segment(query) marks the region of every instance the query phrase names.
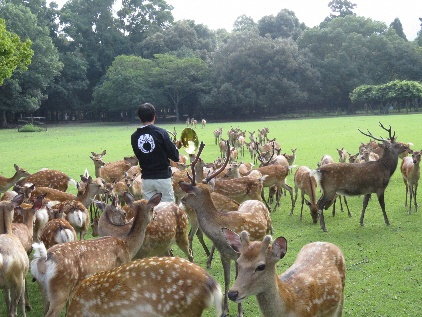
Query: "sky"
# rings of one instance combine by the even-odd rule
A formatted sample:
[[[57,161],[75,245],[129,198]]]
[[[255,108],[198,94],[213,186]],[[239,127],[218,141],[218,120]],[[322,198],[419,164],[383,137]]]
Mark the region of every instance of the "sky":
[[[270,15],[275,15],[283,9],[288,9],[294,12],[297,18],[307,26],[312,27],[317,25],[325,19],[332,11],[327,7],[330,0],[262,0],[258,1],[254,0],[167,0],[167,3],[174,7],[173,14],[176,21],[186,19],[194,20],[198,24],[203,24],[214,30],[221,28],[231,31],[235,21],[239,16],[244,15],[250,17],[257,23],[263,16]],[[408,40],[414,40],[421,28],[419,18],[422,17],[422,0],[351,0],[351,2],[357,5],[353,11],[358,15],[378,21],[385,22],[388,27],[395,18],[399,18],[402,24],[404,32]],[[59,5],[59,7],[67,1],[65,0],[55,0]]]

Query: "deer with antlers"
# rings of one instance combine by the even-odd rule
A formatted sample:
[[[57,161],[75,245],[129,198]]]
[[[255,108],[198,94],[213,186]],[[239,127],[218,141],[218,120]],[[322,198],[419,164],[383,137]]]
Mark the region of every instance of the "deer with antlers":
[[[305,245],[300,251],[294,263],[282,274],[277,276],[275,264],[287,254],[287,240],[283,237],[278,237],[271,244],[271,236],[267,236],[261,241],[250,242],[248,231],[242,231],[239,235],[229,229],[223,229],[228,244],[239,257],[237,261],[238,265],[238,274],[235,282],[229,290],[228,295],[231,300],[237,303],[242,302],[246,297],[255,295],[263,317],[293,316],[298,317],[311,317],[315,316],[336,317],[342,316],[346,271],[344,255],[338,246],[327,242],[315,242]]]
[[[228,312],[228,303],[227,292],[230,280],[230,271],[231,261],[236,259],[237,255],[227,244],[221,228],[226,227],[231,229],[236,232],[240,232],[244,229],[251,231],[251,239],[255,240],[261,239],[271,231],[271,224],[268,223],[269,215],[268,209],[261,201],[255,200],[249,200],[241,204],[238,211],[222,213],[217,210],[212,200],[209,186],[207,184],[217,176],[224,169],[228,162],[228,156],[227,154],[225,162],[220,168],[207,176],[202,182],[205,184],[196,184],[195,179],[195,173],[190,177],[191,183],[179,182],[181,187],[187,194],[182,199],[183,203],[194,210],[197,216],[200,228],[204,233],[213,243],[220,254],[224,272],[225,288],[225,293],[223,305],[223,316],[227,316]],[[198,159],[205,145],[201,143],[198,153],[197,158]],[[240,304],[237,311],[239,316],[244,315]],[[195,162],[191,163],[194,166]],[[195,167],[192,167],[193,172]]]
[[[9,317],[13,317],[17,316],[17,309],[19,302],[21,303],[22,315],[26,317],[25,308],[26,301],[25,298],[26,289],[25,282],[25,278],[29,268],[29,258],[18,237],[12,233],[12,224],[13,210],[23,202],[23,194],[19,194],[10,201],[4,201],[0,202],[0,289],[3,289],[7,312],[5,313]]]
[[[402,159],[401,167],[401,171],[404,183],[405,183],[406,189],[405,207],[407,206],[407,202],[408,194],[409,192],[409,214],[411,214],[412,206],[412,197],[414,200],[415,211],[417,212],[418,208],[418,205],[416,201],[418,183],[420,176],[420,164],[422,151],[414,151],[411,157],[407,156]]]
[[[179,316],[194,317],[201,316],[204,310],[214,304],[217,316],[221,316],[221,303],[222,297],[221,288],[217,281],[208,273],[197,265],[180,258],[154,257],[134,261],[108,271],[98,273],[82,281],[71,298],[66,317],[92,317],[97,316],[108,317],[119,316],[134,317],[143,316],[166,317],[175,317]]]
[[[26,177],[30,175],[25,169],[19,167],[18,165],[14,164],[15,172],[15,173],[12,177],[8,178],[4,176],[0,175],[0,193],[4,193],[5,192],[11,187],[15,185],[22,177]]]
[[[45,316],[50,317],[55,317],[59,316],[66,302],[69,298],[75,287],[85,278],[97,272],[111,269],[117,266],[127,263],[134,257],[141,247],[144,239],[147,226],[153,217],[153,208],[160,202],[162,194],[158,193],[153,196],[149,201],[141,200],[134,202],[130,196],[127,196],[127,203],[132,206],[136,210],[134,222],[129,232],[125,235],[118,237],[105,237],[89,240],[84,240],[55,245],[47,251],[43,244],[34,244],[35,253],[34,258],[30,265],[31,272],[33,277],[38,283],[42,292],[44,301]]]
[[[320,224],[323,231],[327,231],[324,220],[323,209],[329,206],[336,194],[353,196],[364,195],[362,212],[360,219],[360,225],[363,226],[365,211],[372,193],[376,194],[383,213],[385,223],[389,226],[389,221],[385,210],[384,193],[390,179],[397,167],[399,154],[406,150],[405,145],[396,142],[395,131],[392,135],[391,126],[387,129],[379,122],[381,128],[389,133],[389,139],[375,138],[370,132],[366,133],[359,131],[363,134],[383,143],[379,146],[383,147],[383,155],[379,160],[355,164],[340,163],[324,165],[310,173],[315,176],[322,190],[322,195],[318,202],[318,206],[320,217]]]

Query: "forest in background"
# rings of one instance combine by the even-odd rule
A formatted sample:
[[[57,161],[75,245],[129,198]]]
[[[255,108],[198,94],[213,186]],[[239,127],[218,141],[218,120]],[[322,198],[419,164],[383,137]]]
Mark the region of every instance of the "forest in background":
[[[163,0],[123,0],[118,12],[113,11],[114,0],[69,0],[60,10],[54,1],[47,6],[46,0],[0,0],[0,39],[9,49],[0,53],[0,128],[18,123],[22,117],[39,116],[50,122],[90,120],[99,121],[133,120],[139,103],[148,101],[156,105],[160,116],[183,122],[186,117],[207,118],[218,120],[245,120],[315,113],[353,114],[358,112],[419,111],[422,95],[422,31],[413,42],[406,38],[400,21],[397,17],[390,25],[354,14],[356,5],[347,0],[335,0],[327,2],[332,11],[317,27],[309,28],[296,17],[293,11],[285,9],[256,21],[245,15],[238,17],[231,32],[222,29],[214,31],[191,20],[174,21],[172,7]]]

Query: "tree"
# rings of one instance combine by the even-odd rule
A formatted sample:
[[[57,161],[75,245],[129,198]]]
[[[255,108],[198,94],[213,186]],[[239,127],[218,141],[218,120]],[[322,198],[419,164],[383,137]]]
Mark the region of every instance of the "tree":
[[[28,37],[25,42],[21,42],[19,37],[17,34],[7,31],[6,26],[4,19],[0,19],[0,41],[2,48],[0,51],[0,85],[4,84],[3,83],[4,79],[11,77],[14,70],[18,68],[22,70],[22,71],[27,70],[27,66],[31,63],[31,59],[33,55],[33,50],[30,48],[32,43]]]
[[[235,21],[233,25],[233,31],[237,32],[244,31],[252,31],[257,29],[257,23],[254,22],[253,18],[245,15],[240,15]]]
[[[399,37],[400,37],[407,41],[406,35],[405,34],[403,30],[403,27],[399,18],[395,18],[393,22],[390,24],[390,28],[394,29]]]
[[[154,65],[153,61],[136,56],[129,56],[121,55],[116,58],[108,69],[101,83],[95,88],[93,96],[93,105],[96,109],[113,113],[129,112],[134,112],[140,104],[147,101],[156,104],[162,104],[159,90],[154,90],[151,88],[150,77],[152,69]]]
[[[295,40],[299,37],[305,28],[305,25],[300,23],[294,12],[290,10],[283,9],[275,16],[265,16],[258,21],[258,27],[260,36],[265,36],[269,35],[273,39],[281,37],[284,38],[291,38]]]
[[[151,82],[154,88],[160,89],[174,108],[177,122],[181,121],[182,108],[182,104],[187,98],[206,92],[209,88],[208,82],[209,74],[208,66],[200,58],[182,58],[180,59],[173,55],[169,54],[157,54],[154,59],[155,65],[152,70],[151,75]]]
[[[329,2],[328,6],[333,12],[330,16],[331,19],[338,17],[345,17],[349,15],[356,15],[353,12],[357,5],[347,0],[333,0]]]
[[[24,72],[16,71],[9,79],[5,80],[3,86],[0,87],[0,104],[3,111],[12,114],[20,112],[32,112],[38,109],[42,100],[46,98],[46,88],[60,72],[63,66],[59,59],[58,53],[49,36],[49,31],[47,27],[38,25],[36,16],[31,13],[29,9],[22,6],[16,6],[12,4],[6,4],[0,7],[0,17],[5,18],[8,29],[15,32],[23,40],[31,39],[33,52],[32,63],[28,66],[28,70]],[[4,126],[7,123],[5,118],[0,124]]]

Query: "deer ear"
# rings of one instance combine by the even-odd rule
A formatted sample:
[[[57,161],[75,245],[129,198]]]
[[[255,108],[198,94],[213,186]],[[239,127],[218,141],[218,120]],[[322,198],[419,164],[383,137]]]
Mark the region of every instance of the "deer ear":
[[[283,237],[277,237],[279,238],[275,239],[272,245],[272,254],[275,258],[280,259],[282,259],[285,255],[287,252],[287,240]]]
[[[24,194],[21,193],[21,194],[16,195],[12,200],[11,202],[13,203],[14,207],[21,205],[24,199]]]
[[[238,234],[231,230],[227,228],[222,228],[222,231],[226,239],[228,244],[236,253],[240,253],[242,249],[242,245],[240,236]]]
[[[157,193],[155,194],[149,199],[148,204],[155,206],[157,206],[160,202],[162,197],[162,193]]]

